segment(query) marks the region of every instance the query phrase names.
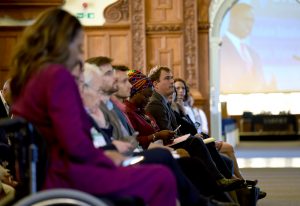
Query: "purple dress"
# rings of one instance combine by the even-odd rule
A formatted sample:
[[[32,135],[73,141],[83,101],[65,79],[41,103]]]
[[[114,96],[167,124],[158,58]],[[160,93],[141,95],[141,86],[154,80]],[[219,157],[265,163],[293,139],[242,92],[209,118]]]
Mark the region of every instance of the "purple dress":
[[[44,185],[44,189],[57,188],[71,188],[80,190],[97,196],[106,195],[134,196],[142,198],[149,205],[154,206],[176,205],[175,200],[177,196],[176,185],[175,179],[170,171],[163,166],[157,165],[149,165],[125,167],[121,167],[115,166],[113,162],[105,156],[101,149],[95,149],[90,138],[90,130],[91,126],[84,108],[74,79],[68,70],[61,65],[50,65],[42,69],[31,78],[23,88],[21,93],[14,103],[12,110],[14,115],[23,117],[34,124],[47,141],[47,146],[50,150],[49,164]]]

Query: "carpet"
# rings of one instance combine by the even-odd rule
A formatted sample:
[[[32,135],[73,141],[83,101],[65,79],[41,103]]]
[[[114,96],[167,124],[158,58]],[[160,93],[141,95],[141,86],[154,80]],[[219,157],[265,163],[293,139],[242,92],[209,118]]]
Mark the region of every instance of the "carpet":
[[[259,200],[257,206],[300,206],[300,168],[243,168],[241,170],[244,178],[253,180],[258,178],[259,182],[258,185],[263,191],[267,192],[267,197],[261,200]]]

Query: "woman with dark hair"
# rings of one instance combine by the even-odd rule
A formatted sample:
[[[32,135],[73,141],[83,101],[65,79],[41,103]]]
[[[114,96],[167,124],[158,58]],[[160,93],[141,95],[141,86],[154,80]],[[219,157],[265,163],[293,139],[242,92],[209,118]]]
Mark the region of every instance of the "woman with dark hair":
[[[185,131],[189,131],[192,135],[195,135],[200,137],[197,133],[197,128],[196,128],[194,123],[186,112],[184,105],[185,101],[189,100],[188,99],[189,88],[184,80],[179,78],[175,78],[177,79],[174,79],[174,83],[175,91],[172,97],[173,98],[171,106],[175,114],[177,123],[181,126],[181,130]]]
[[[192,131],[191,133],[196,136],[206,138],[203,136],[207,136],[209,135],[201,134],[197,134],[197,129],[195,128],[195,124],[186,112],[185,103],[188,99],[189,95],[189,89],[186,83],[183,79],[179,78],[175,78],[174,81],[175,92],[174,93],[172,105],[172,109],[174,110],[176,116],[176,120],[180,123],[185,130],[186,131]],[[226,156],[230,158],[233,163],[233,170],[234,176],[240,179],[244,179],[241,174],[238,165],[234,150],[234,148],[230,144],[223,141],[218,140],[214,143],[216,148],[220,153],[227,155]],[[226,159],[226,157],[222,156],[227,163]],[[256,181],[252,182],[256,184]]]
[[[34,124],[46,141],[49,152],[49,159],[47,167],[47,175],[43,185],[43,189],[60,188],[74,188],[98,196],[108,195],[113,196],[133,196],[142,198],[145,204],[153,206],[176,205],[177,191],[174,177],[166,167],[158,165],[149,165],[124,167],[120,166],[125,157],[116,152],[106,152],[93,146],[91,135],[91,123],[84,108],[75,80],[79,80],[80,70],[72,75],[72,70],[82,61],[83,51],[83,28],[76,17],[61,9],[49,9],[42,13],[32,26],[28,27],[20,40],[20,44],[13,58],[11,88],[13,100],[12,111],[14,115],[22,117]]]

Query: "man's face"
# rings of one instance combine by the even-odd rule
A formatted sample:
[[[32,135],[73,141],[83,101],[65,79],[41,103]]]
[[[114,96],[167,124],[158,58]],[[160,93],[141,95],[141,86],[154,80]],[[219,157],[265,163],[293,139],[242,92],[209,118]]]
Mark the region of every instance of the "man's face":
[[[92,79],[89,83],[89,85],[87,84],[84,85],[81,93],[83,100],[85,106],[90,109],[97,107],[100,103],[100,99],[99,89],[101,85],[100,81],[99,80],[101,77],[101,75],[95,72]]]
[[[115,72],[115,76],[117,80],[117,84],[118,90],[114,95],[118,98],[123,100],[129,97],[132,85],[130,83],[128,79],[127,73],[126,71],[122,71],[116,70]]]
[[[115,77],[113,68],[111,64],[106,64],[101,66],[102,75],[99,79],[98,81],[101,83],[100,86],[100,91],[104,93],[104,94],[111,95],[117,91],[118,91],[117,78]]]
[[[251,10],[247,10],[249,11],[241,12],[239,15],[234,21],[235,30],[235,34],[241,38],[241,39],[245,38],[252,32],[254,21],[254,15],[252,11]]]
[[[159,79],[159,81],[155,81],[154,83],[154,87],[157,92],[163,96],[167,98],[171,95],[173,94],[174,90],[174,81],[173,76],[171,72],[167,72],[163,70],[162,69]]]

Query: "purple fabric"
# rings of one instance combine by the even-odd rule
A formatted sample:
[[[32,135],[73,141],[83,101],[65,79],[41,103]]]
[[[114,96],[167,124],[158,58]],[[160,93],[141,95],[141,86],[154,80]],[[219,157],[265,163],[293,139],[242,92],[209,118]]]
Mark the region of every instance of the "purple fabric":
[[[117,167],[111,160],[106,157],[101,149],[95,149],[91,141],[90,132],[91,126],[84,108],[75,82],[69,71],[60,65],[51,65],[34,75],[24,87],[19,97],[15,102],[12,109],[14,115],[23,117],[34,124],[39,130],[47,142],[47,145],[50,151],[49,165],[46,180],[44,184],[44,189],[55,188],[72,188],[87,192],[97,196],[106,195],[120,195],[141,197],[148,205],[175,205],[176,191],[176,185],[174,177],[168,169],[162,166],[156,165],[151,165],[128,167]]]

